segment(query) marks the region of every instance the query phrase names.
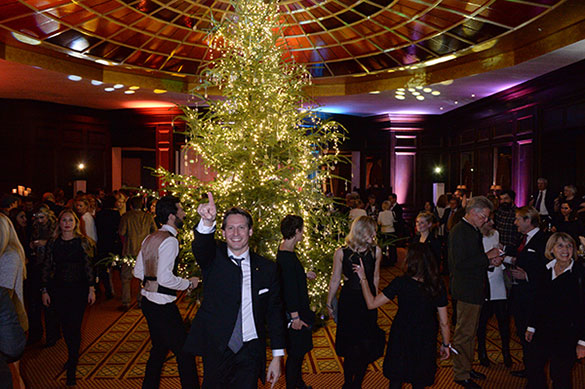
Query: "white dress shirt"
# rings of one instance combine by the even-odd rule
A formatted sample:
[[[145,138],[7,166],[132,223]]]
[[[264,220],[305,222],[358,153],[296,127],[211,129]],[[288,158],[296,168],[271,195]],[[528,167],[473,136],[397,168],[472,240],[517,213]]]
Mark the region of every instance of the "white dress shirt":
[[[179,244],[176,238],[177,233],[176,229],[166,224],[161,227],[159,231],[165,231],[170,232],[172,236],[165,239],[158,248],[158,253],[157,284],[173,290],[184,290],[188,289],[190,285],[190,281],[176,276],[173,273],[176,258],[179,252]],[[176,301],[176,296],[147,291],[142,289],[141,294],[151,302],[162,305]],[[141,280],[144,280],[144,264],[141,250],[138,255],[135,266],[133,270],[133,276]]]
[[[540,190],[535,201],[535,205],[536,207],[536,202],[538,199],[538,197],[541,197],[540,207],[537,210],[541,216],[546,216],[550,215],[546,207],[545,201],[547,189],[545,189],[541,191]]]
[[[252,282],[250,256],[249,249],[239,256],[235,255],[228,247],[227,251],[228,257],[241,258],[242,283],[241,296],[242,324],[242,337],[244,343],[258,338],[254,317],[252,294]],[[215,221],[212,226],[205,226],[201,220],[196,229],[200,234],[209,234],[214,232],[216,227]],[[273,356],[284,356],[284,349],[272,349]],[[237,265],[237,261],[231,260],[236,265]]]
[[[82,215],[81,219],[83,220],[83,223],[85,231],[84,231],[86,235],[90,238],[91,238],[96,244],[98,240],[97,231],[94,219],[91,213],[87,212]]]

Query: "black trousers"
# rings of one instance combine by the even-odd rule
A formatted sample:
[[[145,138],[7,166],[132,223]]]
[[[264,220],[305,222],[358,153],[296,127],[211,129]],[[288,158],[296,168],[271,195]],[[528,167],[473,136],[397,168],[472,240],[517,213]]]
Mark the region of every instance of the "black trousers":
[[[576,354],[577,336],[574,335],[574,331],[567,331],[559,330],[555,331],[537,330],[532,341],[528,346],[530,351],[527,356],[527,375],[528,381],[526,389],[548,389],[545,371],[545,365],[550,360],[550,377],[553,382],[553,389],[572,389],[572,369],[576,360]]]
[[[291,389],[304,388],[305,384],[302,377],[302,365],[305,355],[306,354],[299,355],[289,354],[287,357],[285,369],[286,373],[286,388]]]
[[[55,287],[50,289],[49,293],[51,300],[51,304],[54,308],[57,314],[62,329],[63,335],[68,351],[68,365],[74,372],[79,358],[79,352],[81,340],[81,333],[83,317],[87,304],[89,290],[87,286],[73,287]]]
[[[170,303],[162,305],[151,302],[147,298],[143,298],[141,307],[149,328],[152,346],[146,368],[142,388],[147,389],[154,389],[159,388],[161,371],[170,349],[175,355],[177,362],[182,389],[194,389],[199,388],[199,384],[195,361],[195,357],[183,351],[183,346],[187,336],[181,315],[175,303]]]
[[[203,356],[204,373],[202,389],[256,389],[258,386],[258,379],[264,372],[265,366],[260,362],[264,361],[265,349],[259,340],[257,339],[245,343],[236,355],[228,348],[222,353],[215,353]]]
[[[507,300],[491,300],[484,303],[480,314],[478,332],[477,330],[478,346],[478,351],[485,353],[486,349],[485,343],[486,341],[486,333],[487,323],[494,313],[498,323],[498,328],[502,343],[502,350],[504,354],[509,352],[510,331],[509,322],[508,304]]]
[[[528,325],[529,314],[529,302],[522,299],[514,298],[513,289],[512,292],[512,297],[510,303],[511,312],[514,318],[515,325],[516,329],[516,333],[521,343],[523,350],[523,362],[526,368],[527,364],[527,357],[531,350],[528,343],[525,339],[525,335],[526,329]]]

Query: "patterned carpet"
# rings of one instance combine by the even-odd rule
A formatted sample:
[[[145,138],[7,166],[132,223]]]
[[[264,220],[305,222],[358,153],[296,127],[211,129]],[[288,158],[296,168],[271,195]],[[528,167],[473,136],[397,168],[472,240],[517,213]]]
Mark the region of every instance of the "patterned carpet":
[[[84,323],[82,349],[77,375],[79,388],[102,388],[106,389],[129,388],[140,388],[150,347],[150,343],[147,325],[140,309],[135,306],[127,312],[118,311],[119,300],[101,301],[87,311]],[[314,348],[304,361],[303,369],[306,383],[316,388],[339,388],[343,385],[342,362],[335,353],[334,346],[336,326],[331,320],[327,326],[314,333]],[[63,366],[66,359],[65,343],[61,339],[55,347],[44,349],[39,345],[28,347],[22,362],[22,372],[29,388],[44,389],[64,387],[65,373]],[[488,378],[480,384],[485,388],[512,389],[523,388],[524,380],[511,376],[503,365],[497,325],[493,317],[488,326],[488,351],[490,359],[494,362],[489,369],[478,365],[476,359],[474,368],[486,374]],[[370,366],[363,385],[364,388],[386,388],[389,382],[382,376],[382,358]],[[171,353],[162,373],[161,388],[180,388],[175,360]],[[454,388],[451,360],[440,362],[435,385],[431,388]],[[392,301],[379,310],[379,325],[388,333],[393,318],[397,310],[396,302]],[[521,368],[521,346],[514,337],[510,346],[515,365],[513,369]],[[578,363],[574,375],[575,388],[585,388],[585,366]],[[178,304],[184,317],[192,318],[197,307],[181,298]],[[381,283],[382,288],[401,272],[395,267],[382,270]],[[284,381],[282,377],[275,388],[285,388]],[[198,359],[199,374],[202,378],[201,363]],[[271,354],[267,352],[268,359]]]

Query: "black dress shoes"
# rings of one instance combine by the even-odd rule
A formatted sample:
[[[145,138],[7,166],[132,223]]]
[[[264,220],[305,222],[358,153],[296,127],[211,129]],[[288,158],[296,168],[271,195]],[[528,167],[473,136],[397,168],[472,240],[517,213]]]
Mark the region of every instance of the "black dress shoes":
[[[512,371],[509,373],[513,376],[521,378],[525,378],[527,377],[526,370],[525,369],[521,370]]]
[[[479,359],[480,364],[485,367],[489,367],[490,365],[490,361],[488,357],[487,353],[483,352],[484,353],[479,353],[478,357]]]
[[[481,389],[481,386],[476,383],[471,379],[467,379],[465,380],[455,380],[454,382],[459,385],[463,386],[464,388],[477,389]]]
[[[486,379],[486,376],[483,374],[479,372],[472,369],[470,372],[470,378],[473,379],[483,380]]]

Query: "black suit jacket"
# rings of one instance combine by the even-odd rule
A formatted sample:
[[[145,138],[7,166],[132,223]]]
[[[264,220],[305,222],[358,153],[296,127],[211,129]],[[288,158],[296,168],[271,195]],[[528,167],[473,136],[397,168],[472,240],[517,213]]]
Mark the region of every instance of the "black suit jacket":
[[[508,254],[516,257],[516,265],[526,271],[528,277],[528,281],[524,280],[517,280],[517,284],[512,286],[511,298],[522,304],[531,304],[533,303],[537,285],[542,282],[546,272],[546,266],[548,259],[544,256],[546,244],[549,238],[548,234],[540,229],[527,243],[521,252],[513,251]]]
[[[184,347],[185,351],[198,355],[220,355],[225,352],[234,327],[241,304],[241,282],[240,269],[228,258],[226,242],[215,242],[214,234],[201,234],[195,231],[195,238],[192,244],[192,249],[197,262],[202,269],[203,285],[203,300],[192,323],[191,329]],[[250,251],[252,300],[256,330],[263,352],[259,353],[259,374],[264,374],[266,358],[266,325],[269,330],[272,349],[285,349],[285,330],[280,291],[280,285],[276,264]]]
[[[555,212],[554,209],[554,202],[556,195],[548,188],[547,187],[546,193],[543,200],[548,211],[548,215],[552,217]],[[536,202],[538,198],[539,192],[539,190],[532,194],[531,201],[533,207],[536,207]],[[536,210],[540,211],[539,209]]]
[[[487,282],[487,272],[489,265],[489,261],[483,247],[482,236],[479,230],[464,220],[462,220],[454,226],[449,234],[449,244],[448,257],[451,281],[451,294],[454,299],[471,304],[481,305],[485,301]]]

